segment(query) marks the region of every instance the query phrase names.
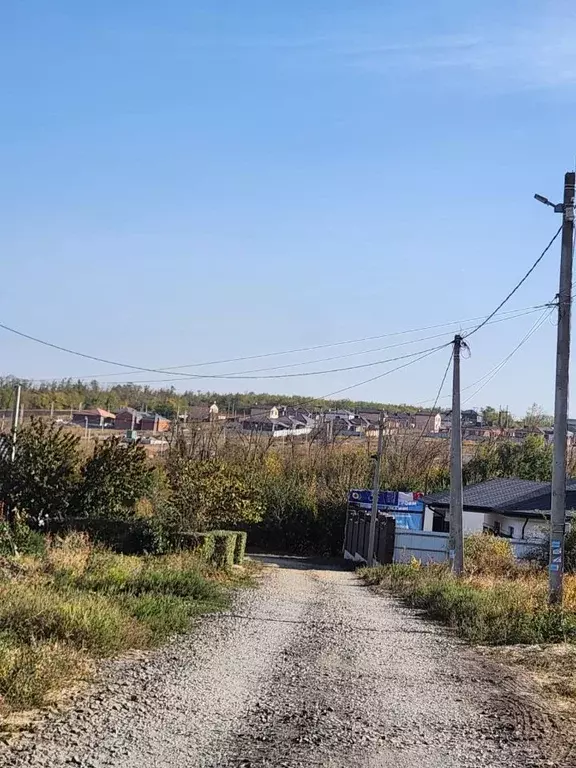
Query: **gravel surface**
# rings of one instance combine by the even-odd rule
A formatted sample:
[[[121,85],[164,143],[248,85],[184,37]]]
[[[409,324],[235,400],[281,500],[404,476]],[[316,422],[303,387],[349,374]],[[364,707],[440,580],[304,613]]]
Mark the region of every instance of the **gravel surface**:
[[[69,710],[50,715],[31,733],[0,749],[0,766],[155,768],[233,768],[326,766],[336,768],[469,768],[501,767],[514,768],[576,767],[576,757],[561,734],[562,723],[546,712],[514,673],[485,659],[396,601],[367,589],[351,571],[291,558],[270,558],[260,588],[241,593],[232,612],[204,618],[199,629],[154,653],[105,663],[98,683],[79,696]]]

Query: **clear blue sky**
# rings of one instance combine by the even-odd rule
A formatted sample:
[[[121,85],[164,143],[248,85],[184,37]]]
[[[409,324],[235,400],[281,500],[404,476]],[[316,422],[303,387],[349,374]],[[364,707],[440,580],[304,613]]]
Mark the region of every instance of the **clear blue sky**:
[[[0,321],[63,345],[144,367],[161,367],[352,339],[481,315],[491,310],[525,271],[560,224],[560,217],[532,200],[534,191],[559,199],[564,172],[575,165],[576,10],[564,0],[464,2],[411,0],[316,0],[273,3],[268,0],[65,1],[5,0],[0,11],[0,250],[4,264],[0,292]],[[518,414],[534,401],[552,408],[555,328],[548,321],[470,404],[508,404]],[[1,372],[29,377],[100,374],[119,370],[50,350],[0,331]],[[388,401],[416,401],[434,397],[448,356],[443,352],[405,370],[350,391],[350,396]],[[277,391],[321,395],[387,370],[384,366],[303,379],[177,382],[179,387]],[[516,345],[538,316],[533,315],[487,328],[472,339],[472,358],[464,363],[464,384],[471,384],[496,365]],[[557,292],[557,246],[508,307],[523,307],[547,301]],[[337,355],[398,341],[393,340],[200,370],[223,373]],[[428,343],[313,365],[309,369],[358,364],[424,348]],[[108,380],[153,379],[154,375],[129,373]]]

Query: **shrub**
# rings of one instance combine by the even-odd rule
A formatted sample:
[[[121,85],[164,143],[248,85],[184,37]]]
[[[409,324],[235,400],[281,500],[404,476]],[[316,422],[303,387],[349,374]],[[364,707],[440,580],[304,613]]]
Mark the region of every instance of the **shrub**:
[[[121,442],[119,437],[111,437],[100,443],[95,444],[93,454],[82,467],[81,478],[73,503],[76,513],[80,516],[115,518],[121,518],[132,515],[138,501],[152,488],[152,469],[149,465],[144,447],[136,443],[126,445]]]
[[[212,562],[217,568],[230,569],[234,564],[234,558],[236,547],[237,533],[229,531],[213,531],[212,534],[214,538],[214,553],[212,558]]]
[[[464,538],[464,559],[466,571],[471,574],[494,575],[505,575],[517,570],[518,566],[510,543],[507,539],[483,533],[477,533]]]
[[[34,418],[30,424],[18,430],[17,448],[14,461],[10,460],[9,444],[11,439],[3,434],[3,445],[0,451],[0,500],[12,511],[17,510],[24,515],[36,526],[43,521],[61,518],[68,513],[71,499],[78,483],[81,457],[78,448],[79,438],[67,432],[60,426]]]
[[[31,529],[17,518],[12,526],[5,522],[0,522],[0,556],[9,556],[17,554],[41,554],[45,548],[45,537],[40,533]]]
[[[215,538],[213,532],[208,532],[204,533],[179,533],[172,538],[173,545],[177,549],[181,549],[188,550],[193,552],[206,562],[211,562],[214,556],[215,544]]]
[[[247,467],[215,460],[194,460],[175,452],[169,457],[168,474],[172,490],[171,504],[180,522],[180,530],[191,529],[201,530],[212,528],[219,525],[237,525],[248,522],[256,522],[261,519],[262,510],[261,493],[257,484],[253,482],[252,473],[247,473]]]
[[[236,541],[234,555],[234,564],[242,564],[245,558],[245,554],[247,541],[247,533],[244,531],[238,531]]]

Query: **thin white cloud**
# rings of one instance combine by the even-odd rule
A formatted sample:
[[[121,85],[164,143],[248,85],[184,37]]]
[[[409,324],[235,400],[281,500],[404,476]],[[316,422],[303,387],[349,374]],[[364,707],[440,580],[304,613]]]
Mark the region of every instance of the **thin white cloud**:
[[[559,22],[540,23],[530,27],[519,27],[474,35],[467,34],[447,36],[377,45],[366,43],[364,50],[357,46],[351,46],[347,59],[351,65],[367,70],[383,72],[429,72],[440,70],[448,74],[462,74],[498,80],[502,84],[514,84],[526,87],[552,87],[576,84],[576,16],[572,15]]]

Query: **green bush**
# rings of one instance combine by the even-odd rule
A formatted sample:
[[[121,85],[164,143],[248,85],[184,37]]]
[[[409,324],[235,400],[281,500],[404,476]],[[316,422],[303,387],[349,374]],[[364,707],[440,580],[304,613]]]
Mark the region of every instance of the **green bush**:
[[[211,562],[214,555],[215,543],[215,539],[212,532],[200,533],[193,532],[189,533],[180,533],[175,536],[173,540],[176,549],[182,549],[191,551],[197,554],[200,558],[206,562]]]
[[[234,564],[234,558],[236,547],[237,533],[229,531],[213,531],[212,534],[214,538],[214,553],[212,559],[212,563],[215,567],[223,569],[230,569]]]
[[[464,538],[464,560],[467,573],[478,574],[493,576],[509,574],[519,569],[510,543],[507,539],[484,533],[477,533]]]
[[[137,502],[151,490],[153,470],[148,463],[145,448],[137,443],[127,445],[121,442],[121,437],[111,437],[94,445],[94,452],[81,469],[81,478],[72,502],[75,513],[79,516],[113,518],[121,518],[133,515]]]
[[[17,553],[22,554],[42,554],[45,549],[45,538],[39,531],[34,531],[17,519],[12,527],[7,522],[0,522],[0,556],[11,556]]]
[[[238,531],[236,541],[234,555],[234,564],[242,564],[245,558],[245,554],[247,541],[247,533],[244,531]]]

